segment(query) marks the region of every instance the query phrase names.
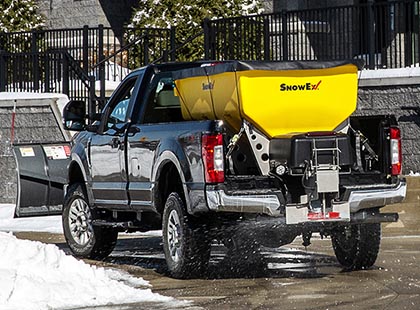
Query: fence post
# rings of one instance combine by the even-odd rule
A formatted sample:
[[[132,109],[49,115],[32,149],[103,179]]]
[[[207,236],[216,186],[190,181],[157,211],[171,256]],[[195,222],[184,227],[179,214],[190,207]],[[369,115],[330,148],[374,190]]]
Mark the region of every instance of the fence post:
[[[100,91],[100,100],[101,102],[105,102],[105,64],[106,66],[104,59],[105,59],[104,52],[104,26],[101,24],[98,29],[99,30],[98,37],[99,35],[98,48],[99,48],[98,53],[99,53],[98,58],[99,63],[100,63],[99,67],[99,71]]]
[[[282,30],[282,53],[283,57],[282,59],[283,61],[287,61],[289,60],[289,56],[288,49],[289,51],[288,40],[288,22],[287,20],[288,18],[286,9],[281,12]]]
[[[65,52],[64,51],[61,55],[62,58],[63,56],[63,94],[69,96],[70,92],[69,90],[70,88],[70,67],[69,60]]]
[[[82,61],[83,65],[83,69],[86,74],[88,74],[89,68],[89,45],[88,47],[89,42],[88,38],[89,34],[89,28],[86,24],[83,28],[83,47],[82,57],[83,57]]]
[[[414,8],[414,3],[409,2],[405,4],[404,8],[403,17],[404,15],[406,19],[405,30],[404,38],[405,37],[404,43],[405,41],[404,52],[404,66],[409,66],[414,63],[413,50],[412,51],[413,45],[413,31],[412,33],[413,28]]]
[[[375,28],[374,22],[375,24],[374,13],[374,4],[373,0],[368,0],[367,7],[367,18],[368,38],[367,36],[368,42],[368,56],[369,62],[368,66],[370,70],[375,68]]]
[[[37,91],[38,89],[39,91],[39,80],[40,76],[39,67],[39,61],[38,40],[37,42],[38,32],[35,30],[32,31],[31,50],[31,56],[29,57],[33,58],[32,65],[33,63],[33,90]]]
[[[171,51],[169,56],[171,61],[176,61],[176,27],[171,27],[170,32],[170,51]]]
[[[143,44],[143,65],[145,65],[149,64],[149,33],[148,29],[144,29],[145,33]]]
[[[204,41],[204,58],[205,60],[209,60],[210,59],[210,55],[211,37],[210,32],[211,28],[210,21],[208,18],[205,18],[203,22]]]
[[[419,28],[420,24],[420,3],[416,3],[414,7],[415,14],[414,29],[416,29],[416,31],[414,31],[415,39],[415,44],[413,41],[413,48],[414,48],[416,52],[415,52],[413,60],[413,64],[418,63],[420,59],[420,32]]]
[[[44,90],[45,92],[49,92],[51,91],[50,82],[51,84],[50,69],[50,62],[52,59],[52,53],[48,53],[46,52],[43,57],[44,71]]]
[[[6,53],[4,50],[0,50],[0,91],[2,92],[6,91],[7,77],[6,57]]]
[[[61,54],[63,58],[63,87],[62,92],[68,96],[69,96],[69,86],[70,80],[69,82],[70,76],[70,74],[69,61],[65,52],[64,52]]]
[[[93,76],[89,76],[89,89],[88,108],[88,118],[90,123],[91,123],[93,118],[93,114],[96,113],[96,109],[95,98],[96,94],[95,85],[95,77]]]
[[[263,37],[264,43],[263,41],[264,51],[264,60],[270,60],[270,36],[269,21],[268,19],[264,19],[263,28]]]

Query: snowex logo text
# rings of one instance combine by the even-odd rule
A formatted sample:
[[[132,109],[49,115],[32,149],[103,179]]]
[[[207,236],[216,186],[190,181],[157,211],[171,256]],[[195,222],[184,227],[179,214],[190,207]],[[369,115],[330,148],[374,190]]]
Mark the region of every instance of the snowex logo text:
[[[290,84],[282,83],[280,86],[280,91],[311,91],[318,90],[320,85],[322,81],[321,79],[317,84],[308,83],[300,84]]]
[[[214,89],[215,81],[211,82],[211,81],[208,83],[202,83],[202,90],[210,90]]]

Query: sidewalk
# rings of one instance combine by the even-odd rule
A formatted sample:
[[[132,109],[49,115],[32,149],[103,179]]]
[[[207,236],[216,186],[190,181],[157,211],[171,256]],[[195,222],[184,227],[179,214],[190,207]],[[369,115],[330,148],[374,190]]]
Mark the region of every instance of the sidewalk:
[[[384,223],[382,227],[383,227],[383,234],[386,235],[420,235],[420,177],[407,176],[407,194],[405,199],[402,203],[393,205],[387,206],[380,211],[385,212],[398,212],[399,216],[399,221],[395,223]]]

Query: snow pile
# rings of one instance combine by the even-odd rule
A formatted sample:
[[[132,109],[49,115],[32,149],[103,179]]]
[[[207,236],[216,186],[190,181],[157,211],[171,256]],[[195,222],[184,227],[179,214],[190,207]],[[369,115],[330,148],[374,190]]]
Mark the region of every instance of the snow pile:
[[[66,254],[53,245],[49,245],[34,241],[20,240],[8,233],[0,233],[0,310],[32,310],[55,309],[68,309],[76,307],[97,306],[145,302],[169,302],[174,303],[174,299],[156,294],[151,291],[147,282],[116,270],[93,267]],[[133,288],[139,286],[143,288]]]
[[[38,242],[18,239],[8,232],[30,231],[37,232],[62,233],[61,216],[52,216],[21,218],[13,218],[14,211],[16,206],[11,204],[0,204],[0,310],[45,310],[53,309],[58,310],[132,303],[156,303],[156,308],[162,308],[162,303],[167,303],[173,308],[182,308],[189,303],[153,293],[147,281],[117,270],[94,267],[65,254],[54,245],[49,245]],[[161,235],[161,231],[151,231],[151,235]]]

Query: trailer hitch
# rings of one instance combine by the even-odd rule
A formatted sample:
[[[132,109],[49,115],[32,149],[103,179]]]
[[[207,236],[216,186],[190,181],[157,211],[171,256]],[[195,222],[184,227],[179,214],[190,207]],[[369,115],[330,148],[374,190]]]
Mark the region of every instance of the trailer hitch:
[[[351,219],[351,223],[353,224],[358,223],[373,223],[392,222],[397,222],[399,218],[399,217],[398,213],[382,213],[375,211],[369,210],[365,210],[356,213],[352,215]]]

